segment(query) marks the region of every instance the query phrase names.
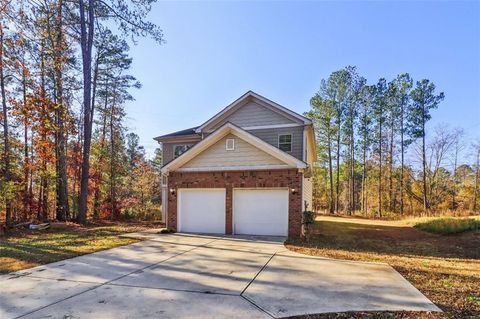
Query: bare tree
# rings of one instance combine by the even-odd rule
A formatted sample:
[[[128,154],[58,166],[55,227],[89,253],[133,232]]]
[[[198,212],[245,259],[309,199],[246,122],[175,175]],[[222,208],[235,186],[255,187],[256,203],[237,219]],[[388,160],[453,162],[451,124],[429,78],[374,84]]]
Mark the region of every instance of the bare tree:
[[[454,134],[453,149],[454,147],[453,156],[453,167],[452,171],[453,175],[453,183],[452,198],[451,209],[456,210],[458,205],[456,201],[456,197],[458,190],[458,182],[457,173],[458,161],[459,153],[463,150],[464,146],[463,141],[464,132],[462,128],[458,128],[454,130]]]
[[[473,202],[473,211],[476,212],[478,207],[477,205],[479,192],[479,183],[480,175],[479,177],[480,169],[480,142],[476,142],[473,146],[474,151],[476,156],[475,173],[474,191]]]

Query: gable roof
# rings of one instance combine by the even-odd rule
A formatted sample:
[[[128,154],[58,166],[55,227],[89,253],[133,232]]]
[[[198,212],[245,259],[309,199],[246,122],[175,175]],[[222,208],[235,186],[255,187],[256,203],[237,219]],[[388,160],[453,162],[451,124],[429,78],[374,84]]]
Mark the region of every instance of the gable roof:
[[[233,124],[228,122],[191,148],[186,152],[164,166],[160,171],[165,174],[182,166],[192,159],[217,142],[225,136],[230,133],[238,137],[278,159],[285,163],[290,167],[302,169],[307,168],[308,165],[304,162],[281,150],[273,146]]]
[[[239,98],[230,104],[221,111],[198,127],[195,130],[196,133],[200,133],[205,127],[219,119],[231,114],[237,110],[244,105],[243,101],[253,98],[258,100],[264,103],[268,107],[274,111],[290,118],[291,118],[300,123],[307,125],[312,123],[311,119],[309,119],[295,112],[256,93],[252,91],[248,91]]]

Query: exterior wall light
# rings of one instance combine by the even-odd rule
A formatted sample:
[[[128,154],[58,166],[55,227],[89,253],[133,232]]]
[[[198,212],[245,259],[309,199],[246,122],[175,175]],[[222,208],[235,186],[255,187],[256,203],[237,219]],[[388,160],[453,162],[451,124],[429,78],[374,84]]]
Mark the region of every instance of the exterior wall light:
[[[298,191],[294,188],[292,188],[291,191],[292,194],[296,194],[297,192]]]
[[[171,195],[175,195],[175,193],[176,193],[174,188],[170,188],[170,193]]]

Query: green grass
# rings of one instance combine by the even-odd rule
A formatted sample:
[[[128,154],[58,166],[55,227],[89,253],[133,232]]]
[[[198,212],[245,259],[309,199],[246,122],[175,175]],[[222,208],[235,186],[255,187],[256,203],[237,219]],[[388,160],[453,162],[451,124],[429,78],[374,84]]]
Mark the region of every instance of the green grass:
[[[54,224],[51,229],[43,231],[32,231],[24,229],[18,230],[7,237],[0,237],[0,274],[16,271],[77,256],[133,243],[139,241],[139,239],[120,237],[118,235],[129,232],[139,231],[148,228],[150,225],[143,225],[136,223],[118,223],[114,224],[100,224],[83,227],[73,224]]]
[[[475,219],[471,218],[441,218],[423,222],[421,222],[414,225],[415,228],[432,233],[439,234],[454,234],[461,233],[469,231],[476,231],[480,230],[480,220]]]

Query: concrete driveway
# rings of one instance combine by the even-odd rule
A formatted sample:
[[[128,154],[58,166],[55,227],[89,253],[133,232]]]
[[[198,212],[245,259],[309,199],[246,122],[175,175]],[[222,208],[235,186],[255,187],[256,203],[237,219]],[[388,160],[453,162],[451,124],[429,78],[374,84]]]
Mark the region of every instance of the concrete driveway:
[[[441,311],[392,268],[385,264],[355,262],[311,257],[290,252],[283,246],[281,238],[249,237],[242,238],[218,237],[182,234],[170,235],[139,235],[151,237],[146,241],[41,266],[0,277],[0,318],[240,318],[278,318],[304,314],[328,312],[396,310]]]

